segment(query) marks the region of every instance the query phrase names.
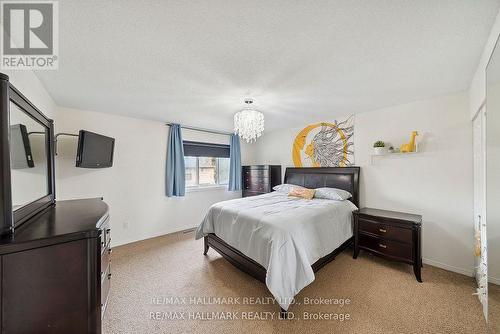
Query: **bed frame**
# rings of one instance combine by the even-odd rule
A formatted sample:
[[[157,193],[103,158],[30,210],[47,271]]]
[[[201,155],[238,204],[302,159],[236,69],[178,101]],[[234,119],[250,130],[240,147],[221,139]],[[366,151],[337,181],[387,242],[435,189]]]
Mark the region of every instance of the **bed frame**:
[[[330,167],[308,168],[289,168],[286,169],[284,183],[292,184],[310,188],[328,187],[337,188],[349,191],[354,196],[349,200],[359,207],[359,181],[360,167]],[[221,255],[236,267],[264,283],[266,278],[266,269],[258,263],[246,256],[238,250],[229,245],[213,233],[204,237],[204,255],[206,255],[210,247],[217,251]],[[353,241],[353,236],[332,252],[324,257],[315,262],[312,266],[313,271],[316,272],[331,261],[346,248],[351,245]],[[286,311],[281,308],[281,314],[282,318],[286,318]]]

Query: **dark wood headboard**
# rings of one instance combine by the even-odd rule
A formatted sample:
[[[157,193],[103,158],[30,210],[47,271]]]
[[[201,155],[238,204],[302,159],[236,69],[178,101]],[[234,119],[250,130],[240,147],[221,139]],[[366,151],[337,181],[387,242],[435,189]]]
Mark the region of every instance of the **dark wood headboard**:
[[[309,167],[299,168],[287,167],[285,173],[284,183],[292,184],[310,188],[331,187],[345,190],[350,192],[353,196],[350,200],[359,208],[359,181],[360,167]]]

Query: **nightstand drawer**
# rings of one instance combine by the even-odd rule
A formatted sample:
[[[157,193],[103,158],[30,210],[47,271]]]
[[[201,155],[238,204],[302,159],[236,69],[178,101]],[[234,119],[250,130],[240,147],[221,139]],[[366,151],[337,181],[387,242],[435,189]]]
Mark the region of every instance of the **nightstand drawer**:
[[[381,254],[390,256],[394,258],[411,261],[412,259],[412,248],[410,244],[406,244],[396,241],[386,240],[360,233],[359,236],[359,246],[377,252]]]
[[[381,237],[408,243],[412,243],[412,230],[395,226],[383,224],[368,219],[362,218],[358,218],[359,228],[359,232],[367,232]]]

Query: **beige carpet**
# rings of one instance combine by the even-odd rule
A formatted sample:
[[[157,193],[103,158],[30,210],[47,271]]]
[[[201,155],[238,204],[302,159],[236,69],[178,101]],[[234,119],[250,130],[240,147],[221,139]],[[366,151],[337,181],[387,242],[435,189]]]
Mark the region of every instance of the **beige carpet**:
[[[348,249],[316,274],[316,280],[296,297],[301,304],[290,307],[295,316],[294,320],[262,320],[278,314],[278,305],[242,305],[244,297],[255,297],[254,302],[265,302],[271,296],[265,285],[238,270],[211,249],[206,257],[202,255],[203,241],[193,241],[192,234],[175,234],[115,248],[112,259],[112,270],[113,276],[109,302],[103,325],[105,333],[347,333],[484,333],[486,329],[477,297],[473,296],[474,282],[472,278],[449,272],[426,265],[423,269],[423,284],[416,283],[410,266],[385,261],[362,252],[357,260],[352,259],[351,253]],[[305,298],[320,298],[336,299],[351,299],[350,305],[304,305]],[[201,320],[188,318],[211,315],[221,317],[222,312],[236,312],[234,320]],[[229,297],[240,298],[237,305],[208,305],[209,297],[226,297],[219,302],[229,301]],[[329,313],[335,319],[327,320],[304,320],[304,311],[310,314]],[[187,304],[167,305],[154,305],[152,298],[179,297],[179,299],[162,299],[168,302],[183,302],[182,296]],[[188,297],[206,297],[205,304],[197,305]],[[260,316],[261,320],[242,320],[243,314],[247,317]],[[339,313],[345,317],[350,316],[349,320],[339,321]],[[166,316],[181,318],[183,313],[186,319],[165,319]],[[155,317],[164,319],[152,319],[152,313]]]
[[[495,284],[490,283],[488,287],[488,310],[489,312],[488,317],[488,321],[489,333],[493,334],[493,333],[497,334],[500,333],[500,286]]]

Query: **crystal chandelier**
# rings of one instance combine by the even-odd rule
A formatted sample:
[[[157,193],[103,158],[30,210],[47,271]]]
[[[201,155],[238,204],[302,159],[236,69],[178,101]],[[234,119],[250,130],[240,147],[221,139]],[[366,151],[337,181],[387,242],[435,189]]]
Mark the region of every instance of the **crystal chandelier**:
[[[237,134],[248,143],[255,142],[257,138],[261,136],[264,130],[264,115],[260,112],[250,107],[253,102],[254,101],[250,99],[246,99],[245,102],[248,106],[242,110],[238,112],[234,115],[234,133]]]

